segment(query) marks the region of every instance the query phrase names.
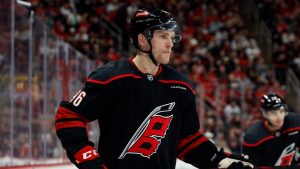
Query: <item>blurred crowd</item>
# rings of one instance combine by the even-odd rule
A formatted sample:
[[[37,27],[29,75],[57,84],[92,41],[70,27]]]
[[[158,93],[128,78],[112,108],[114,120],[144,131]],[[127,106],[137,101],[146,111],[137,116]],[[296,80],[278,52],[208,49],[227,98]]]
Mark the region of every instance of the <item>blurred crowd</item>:
[[[292,66],[299,77],[300,77],[300,32],[299,28],[300,24],[300,2],[297,0],[274,0],[276,1],[269,0],[265,0],[261,1],[257,0],[254,0],[257,6],[260,11],[260,16],[265,22],[273,34],[272,38],[273,46],[273,59],[274,67],[279,70],[278,75],[283,85],[285,81],[284,72],[288,66]]]
[[[33,5],[39,19],[47,24],[60,40],[68,42],[96,64],[100,66],[110,61],[131,56],[132,48],[129,43],[128,30],[129,21],[134,12],[141,7],[164,9],[172,13],[177,20],[181,29],[183,39],[180,44],[175,46],[174,53],[171,63],[176,69],[189,76],[199,92],[199,100],[203,100],[204,104],[199,106],[204,110],[202,115],[203,120],[202,129],[205,135],[215,141],[219,146],[226,147],[227,151],[234,152],[240,152],[241,144],[241,135],[244,129],[261,117],[258,100],[264,92],[276,92],[283,96],[286,92],[285,88],[286,78],[285,74],[288,67],[293,66],[296,70],[300,68],[300,40],[299,36],[300,12],[300,6],[298,0],[278,0],[274,1],[270,0],[258,1],[254,0],[261,11],[261,18],[265,20],[273,35],[273,45],[272,64],[265,64],[266,60],[261,49],[254,38],[249,35],[242,18],[239,14],[240,7],[232,0],[191,0],[187,1],[163,0],[156,2],[148,0],[143,1],[125,0],[83,0],[66,1],[54,0],[29,0]],[[123,32],[116,36],[102,24],[105,21],[120,28]],[[118,40],[117,36],[122,36],[122,41]]]

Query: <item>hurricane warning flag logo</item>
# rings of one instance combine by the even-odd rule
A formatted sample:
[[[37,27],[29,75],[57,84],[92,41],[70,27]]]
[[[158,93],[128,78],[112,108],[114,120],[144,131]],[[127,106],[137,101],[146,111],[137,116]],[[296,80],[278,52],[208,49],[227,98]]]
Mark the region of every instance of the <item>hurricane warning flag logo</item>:
[[[276,166],[287,166],[291,165],[293,158],[295,154],[295,143],[293,143],[291,144],[284,149],[281,154],[275,165]]]
[[[156,107],[146,118],[139,127],[131,138],[119,157],[119,159],[123,159],[127,154],[137,154],[148,158],[155,153],[159,146],[161,142],[161,139],[165,137],[166,133],[173,118],[173,115],[165,116],[164,117],[161,113],[165,112],[169,112],[172,111],[173,107],[175,106],[175,102],[174,102]]]

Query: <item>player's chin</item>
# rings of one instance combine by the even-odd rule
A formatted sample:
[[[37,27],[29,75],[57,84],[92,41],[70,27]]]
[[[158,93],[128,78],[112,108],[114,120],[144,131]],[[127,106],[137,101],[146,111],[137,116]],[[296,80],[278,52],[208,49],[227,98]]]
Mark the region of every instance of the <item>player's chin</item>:
[[[280,130],[282,128],[283,124],[284,123],[277,123],[273,126],[275,130]]]
[[[160,61],[161,64],[168,64],[170,60],[170,54],[168,53],[164,53],[161,58]]]
[[[160,64],[168,64],[169,63],[169,59],[164,59],[160,61]]]

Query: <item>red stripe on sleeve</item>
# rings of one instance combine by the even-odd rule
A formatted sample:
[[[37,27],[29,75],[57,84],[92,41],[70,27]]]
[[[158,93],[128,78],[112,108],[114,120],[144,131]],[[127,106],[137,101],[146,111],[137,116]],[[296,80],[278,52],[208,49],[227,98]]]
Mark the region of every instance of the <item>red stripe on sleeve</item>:
[[[86,123],[85,123],[81,121],[67,121],[65,122],[58,122],[55,124],[56,130],[63,129],[63,128],[78,127],[86,128]]]
[[[179,145],[178,143],[177,149],[179,149],[183,147],[187,144],[192,140],[201,135],[201,133],[200,132],[196,132],[196,133],[187,137],[182,140],[180,140]]]
[[[178,155],[179,160],[180,159],[184,159],[184,158],[186,155],[187,154],[196,147],[205,142],[208,140],[207,138],[203,136],[204,137],[202,137],[188,147]]]
[[[83,120],[84,122],[88,122],[88,119],[79,114],[64,107],[60,106],[59,107],[56,114],[56,120],[70,118],[79,118]]]

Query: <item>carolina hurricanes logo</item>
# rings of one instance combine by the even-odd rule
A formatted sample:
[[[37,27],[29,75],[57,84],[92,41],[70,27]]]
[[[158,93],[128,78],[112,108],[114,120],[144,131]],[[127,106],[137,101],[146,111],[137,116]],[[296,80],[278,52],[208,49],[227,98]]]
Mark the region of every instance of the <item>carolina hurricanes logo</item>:
[[[293,143],[291,144],[284,149],[281,154],[275,165],[276,166],[286,166],[291,165],[291,163],[295,154],[295,143]]]
[[[172,111],[173,107],[175,106],[175,102],[173,102],[160,106],[156,107],[146,118],[139,127],[130,140],[119,157],[119,159],[123,159],[127,154],[138,154],[144,157],[150,158],[150,156],[154,154],[158,148],[161,142],[161,139],[164,138],[174,115],[164,116],[159,113],[165,112],[169,112]]]

